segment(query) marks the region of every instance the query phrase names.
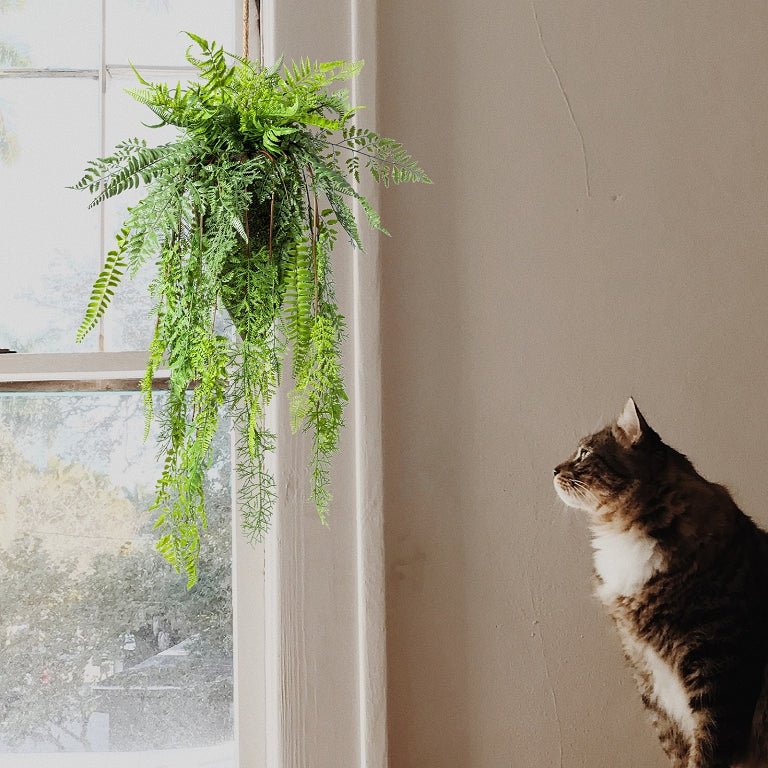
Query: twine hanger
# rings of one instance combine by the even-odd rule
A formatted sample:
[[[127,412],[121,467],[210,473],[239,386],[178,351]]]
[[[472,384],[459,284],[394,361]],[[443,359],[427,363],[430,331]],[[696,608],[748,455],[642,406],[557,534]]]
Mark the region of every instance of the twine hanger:
[[[249,59],[249,42],[250,20],[250,6],[251,0],[243,0],[242,27],[243,25],[242,40],[242,44],[243,58]],[[260,64],[263,64],[263,44],[261,30],[260,0],[253,0],[255,6],[256,18],[256,31],[260,48]]]

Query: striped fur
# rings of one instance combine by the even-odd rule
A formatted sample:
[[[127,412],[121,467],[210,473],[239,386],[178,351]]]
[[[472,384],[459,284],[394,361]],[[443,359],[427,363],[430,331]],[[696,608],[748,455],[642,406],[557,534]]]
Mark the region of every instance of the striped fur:
[[[663,443],[630,399],[615,423],[581,441],[576,454],[555,469],[555,489],[566,504],[585,511],[592,534],[597,594],[615,625],[643,701],[659,739],[674,768],[768,768],[768,535],[738,508],[725,488],[703,479],[684,456]]]

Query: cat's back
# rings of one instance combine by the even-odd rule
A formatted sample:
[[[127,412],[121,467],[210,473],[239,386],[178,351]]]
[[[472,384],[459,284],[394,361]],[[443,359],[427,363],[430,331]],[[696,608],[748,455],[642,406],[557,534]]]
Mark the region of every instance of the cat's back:
[[[739,508],[725,487],[705,480],[683,456],[668,462],[669,472],[658,482],[656,492],[645,499],[644,510],[634,509],[621,535],[607,533],[598,526],[593,528],[594,563],[598,579],[598,594],[612,614],[635,617],[635,623],[644,627],[657,627],[668,636],[676,630],[683,634],[694,627],[697,631],[687,635],[699,641],[739,636],[743,641],[756,646],[763,645],[759,652],[768,660],[768,534]],[[620,589],[606,563],[613,563],[623,575],[625,584]],[[634,589],[625,588],[628,581],[634,585]]]
[[[694,609],[697,603],[708,603],[713,600],[742,601],[754,611],[768,618],[768,533],[739,508],[727,488],[702,477],[684,456],[668,463],[671,469],[657,501],[667,514],[654,526],[648,526],[647,533],[657,544],[666,562],[657,592],[677,592],[684,605]]]

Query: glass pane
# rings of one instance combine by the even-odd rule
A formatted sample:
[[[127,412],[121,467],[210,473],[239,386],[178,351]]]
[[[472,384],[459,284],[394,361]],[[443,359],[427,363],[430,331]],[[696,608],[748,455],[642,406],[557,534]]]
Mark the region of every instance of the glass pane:
[[[80,79],[25,79],[0,81],[0,120],[10,152],[0,159],[0,264],[3,272],[0,282],[0,346],[26,352],[94,351],[98,334],[93,334],[81,345],[74,342],[99,261],[99,221],[97,212],[88,210],[88,194],[66,189],[80,178],[87,160],[96,155],[98,144],[92,127],[98,124],[98,82]]]
[[[130,61],[136,65],[152,63],[158,65],[177,66],[186,64],[185,53],[192,41],[182,31],[188,31],[221,44],[228,50],[233,50],[235,38],[235,26],[232,0],[111,0],[107,5],[106,32],[107,64],[124,64]]]
[[[148,348],[155,326],[155,320],[149,316],[152,306],[148,291],[149,285],[156,275],[155,263],[146,263],[131,280],[127,276],[121,282],[103,319],[104,351],[128,351]],[[157,146],[176,139],[178,132],[174,127],[152,128],[146,127],[156,122],[156,117],[149,109],[126,93],[126,89],[141,87],[132,73],[121,74],[111,74],[107,82],[106,102],[107,106],[106,135],[108,153],[119,142],[134,137],[146,140],[149,146]],[[103,204],[108,241],[107,250],[114,247],[114,236],[120,229],[130,207],[145,194],[144,186],[124,192]],[[171,86],[189,79],[189,72],[179,70],[162,73],[146,71],[142,74],[150,82],[164,82]],[[229,333],[228,317],[222,312],[216,327],[219,332]]]
[[[100,0],[66,0],[65,4],[54,3],[49,0],[10,0],[10,2],[0,2],[0,67],[68,68],[89,69],[99,68],[100,62],[100,35],[99,30]]]
[[[10,766],[173,768],[234,768],[231,575],[230,461],[227,433],[218,435],[215,458],[208,481],[209,527],[204,539],[197,586],[190,589],[154,550],[153,514],[149,510],[157,469],[153,436],[143,444],[143,410],[139,393],[79,393],[75,394],[0,395],[0,619],[3,661],[0,671],[0,764]]]
[[[154,322],[149,316],[151,302],[148,292],[148,285],[154,277],[154,263],[145,265],[133,279],[123,279],[104,318],[105,351],[139,350],[148,348],[154,329]],[[157,122],[156,116],[144,105],[135,100],[125,92],[126,88],[141,87],[131,71],[124,76],[111,75],[107,82],[106,102],[107,106],[106,133],[107,154],[119,142],[135,137],[146,140],[149,146],[156,146],[173,140],[177,134],[176,128],[151,129],[145,126]],[[106,250],[114,248],[114,236],[120,229],[129,208],[144,195],[144,186],[126,191],[104,204],[104,210],[107,238]],[[148,72],[147,79],[154,82],[168,81],[173,84],[186,78],[181,72],[162,79]]]

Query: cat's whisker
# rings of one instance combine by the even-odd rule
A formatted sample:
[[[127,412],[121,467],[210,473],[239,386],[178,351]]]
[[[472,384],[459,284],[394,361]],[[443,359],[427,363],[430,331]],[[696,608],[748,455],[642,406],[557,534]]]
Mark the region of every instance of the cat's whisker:
[[[584,500],[591,500],[595,505],[599,505],[599,499],[587,484],[577,478],[572,478],[571,483],[572,487],[577,494]]]

